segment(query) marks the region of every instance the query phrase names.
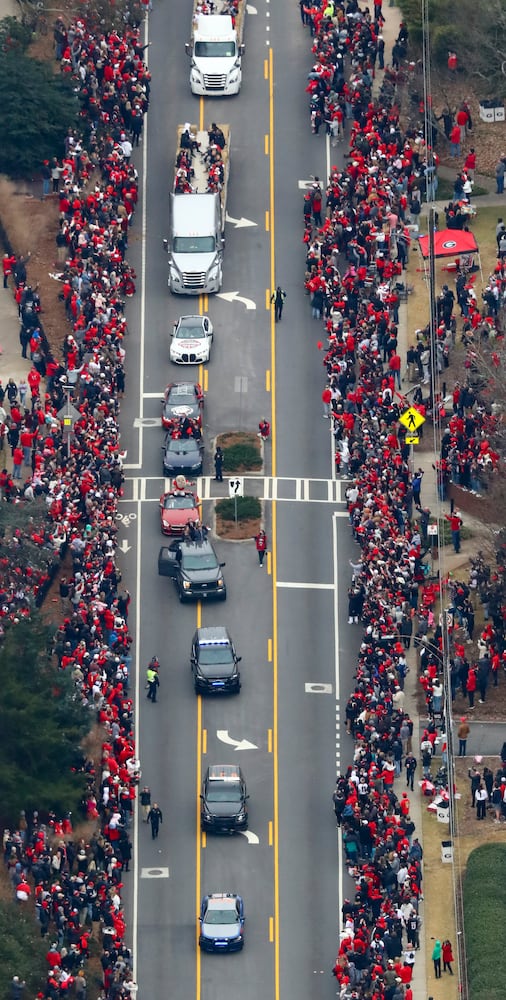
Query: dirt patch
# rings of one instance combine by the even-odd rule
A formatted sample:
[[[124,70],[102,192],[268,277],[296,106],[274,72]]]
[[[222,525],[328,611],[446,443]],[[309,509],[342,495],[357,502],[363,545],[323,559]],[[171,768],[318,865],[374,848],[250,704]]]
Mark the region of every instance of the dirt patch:
[[[27,269],[29,284],[38,287],[42,306],[41,319],[47,336],[53,350],[59,350],[68,331],[63,305],[58,297],[62,287],[61,282],[50,276],[62,269],[56,264],[56,246],[55,239],[58,228],[59,213],[57,196],[50,196],[43,201],[27,192],[27,188],[1,176],[0,181],[0,218],[9,240],[15,252],[22,255],[31,254]],[[32,188],[41,190],[41,184],[35,183]]]
[[[248,465],[241,465],[236,469],[234,469],[234,474],[241,474],[258,471],[263,463],[261,444],[258,435],[253,432],[229,432],[218,435],[216,439],[216,446],[220,446],[225,453],[227,449],[239,447],[246,447],[254,450],[258,457],[259,463],[254,466]]]
[[[261,519],[257,518],[240,521],[237,524],[233,521],[227,521],[217,515],[215,531],[217,536],[225,540],[244,540],[253,539],[260,529],[261,525]]]

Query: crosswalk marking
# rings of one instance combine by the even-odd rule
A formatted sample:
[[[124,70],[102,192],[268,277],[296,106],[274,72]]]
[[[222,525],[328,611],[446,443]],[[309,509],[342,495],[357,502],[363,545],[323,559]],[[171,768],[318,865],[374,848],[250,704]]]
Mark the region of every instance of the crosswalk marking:
[[[346,500],[345,494],[348,483],[342,480],[324,479],[315,479],[300,477],[272,477],[256,475],[244,475],[244,495],[255,497],[263,501],[330,504],[334,506],[344,504]],[[171,488],[173,482],[172,478],[126,476],[122,503],[158,501],[161,494]],[[199,477],[193,484],[195,491],[202,500],[216,500],[228,497],[228,482],[219,483],[210,476]]]

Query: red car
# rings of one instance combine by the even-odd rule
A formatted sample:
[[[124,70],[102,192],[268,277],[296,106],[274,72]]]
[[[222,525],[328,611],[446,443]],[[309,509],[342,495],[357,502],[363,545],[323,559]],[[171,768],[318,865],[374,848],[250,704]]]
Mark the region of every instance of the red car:
[[[160,499],[161,530],[164,535],[182,535],[187,524],[200,518],[200,502],[199,497],[188,489],[173,489],[163,494]]]
[[[164,399],[162,403],[162,425],[166,430],[187,418],[196,423],[201,428],[204,403],[204,396],[200,385],[196,383],[184,382],[167,384],[164,394]]]

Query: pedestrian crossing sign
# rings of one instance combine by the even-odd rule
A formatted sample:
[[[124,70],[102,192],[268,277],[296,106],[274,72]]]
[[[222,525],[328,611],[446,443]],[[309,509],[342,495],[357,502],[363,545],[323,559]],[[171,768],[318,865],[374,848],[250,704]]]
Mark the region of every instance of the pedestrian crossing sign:
[[[420,440],[418,436],[406,435],[405,442],[406,440],[406,444],[411,445],[418,445]]]
[[[425,418],[418,410],[413,407],[410,407],[402,413],[399,418],[400,421],[409,432],[413,433],[425,422]]]

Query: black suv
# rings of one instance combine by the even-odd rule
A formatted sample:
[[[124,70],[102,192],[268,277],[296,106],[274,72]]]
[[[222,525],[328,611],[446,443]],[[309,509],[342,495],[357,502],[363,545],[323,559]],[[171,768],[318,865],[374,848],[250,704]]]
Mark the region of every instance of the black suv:
[[[226,600],[226,587],[222,572],[225,563],[220,563],[213,547],[209,541],[195,542],[183,540],[174,540],[169,546],[160,547],[158,559],[158,573],[162,576],[167,576],[173,578],[181,603],[197,598],[206,599],[212,597],[222,600]]]
[[[248,813],[246,803],[249,797],[246,792],[246,785],[240,767],[233,765],[213,765],[208,768],[204,779],[201,800],[201,828],[206,831],[225,832],[242,831],[248,829]]]
[[[226,628],[222,626],[198,628],[193,638],[191,654],[191,665],[196,693],[219,693],[239,692],[241,686],[238,665],[242,658],[237,656],[232,640]]]

